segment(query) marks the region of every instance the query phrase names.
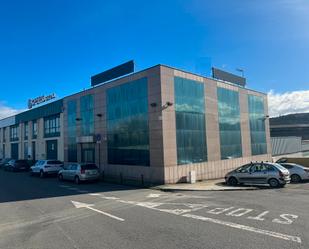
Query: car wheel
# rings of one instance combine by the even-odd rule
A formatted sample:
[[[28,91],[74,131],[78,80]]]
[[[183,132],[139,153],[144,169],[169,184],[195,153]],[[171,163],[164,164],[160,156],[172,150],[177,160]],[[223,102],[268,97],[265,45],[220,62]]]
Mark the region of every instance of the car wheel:
[[[301,177],[299,175],[295,174],[294,174],[292,175],[291,176],[291,182],[296,183],[300,182],[301,181]]]
[[[236,186],[238,182],[236,178],[234,177],[230,177],[228,180],[228,185],[235,186]]]
[[[39,174],[40,178],[44,178],[45,176],[44,172],[43,171],[42,169],[40,172],[40,176]]]
[[[278,180],[273,178],[271,179],[270,179],[268,183],[269,183],[270,187],[275,188],[276,188],[280,185]]]
[[[58,175],[58,180],[61,181],[63,181],[63,175],[61,174]]]
[[[75,176],[74,181],[77,185],[78,184],[80,183],[80,180],[78,176]]]

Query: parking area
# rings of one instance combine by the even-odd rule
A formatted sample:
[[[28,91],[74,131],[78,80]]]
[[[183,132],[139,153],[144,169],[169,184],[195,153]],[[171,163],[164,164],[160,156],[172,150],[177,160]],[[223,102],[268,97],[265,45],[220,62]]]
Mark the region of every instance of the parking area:
[[[17,173],[0,171],[0,233],[0,248],[133,248],[281,248],[308,248],[309,237],[308,230],[309,218],[308,211],[309,201],[308,197],[309,183],[291,184],[284,188],[274,189],[267,188],[256,191],[206,191],[192,191],[163,192],[150,189],[143,189],[104,183],[89,183],[76,185],[72,182],[60,182],[55,178],[49,177],[42,179],[38,177],[30,177],[28,173],[22,171]]]

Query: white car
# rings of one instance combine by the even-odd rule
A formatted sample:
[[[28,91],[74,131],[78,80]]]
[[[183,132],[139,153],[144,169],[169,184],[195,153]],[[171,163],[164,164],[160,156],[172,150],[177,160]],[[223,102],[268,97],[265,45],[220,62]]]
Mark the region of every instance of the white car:
[[[30,168],[30,173],[31,175],[38,174],[42,178],[47,175],[52,174],[53,174],[57,175],[59,171],[63,168],[63,162],[56,160],[38,160],[35,165]]]
[[[309,169],[298,164],[292,163],[280,163],[283,167],[289,170],[291,177],[291,182],[296,183],[300,182],[304,180],[309,180]]]

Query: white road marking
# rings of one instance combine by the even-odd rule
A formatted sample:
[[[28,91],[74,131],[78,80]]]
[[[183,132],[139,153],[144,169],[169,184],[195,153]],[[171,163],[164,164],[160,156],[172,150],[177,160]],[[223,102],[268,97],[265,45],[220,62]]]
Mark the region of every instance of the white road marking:
[[[253,209],[239,208],[237,209],[232,211],[226,214],[227,216],[231,216],[238,217],[242,216],[248,213],[253,211]]]
[[[147,198],[157,198],[163,195],[161,194],[152,193],[148,195]]]
[[[96,212],[104,215],[117,220],[120,221],[125,221],[124,219],[108,213],[102,211],[94,208],[91,206],[94,206],[94,204],[91,204],[83,203],[75,201],[71,201],[73,205],[77,208],[86,208]]]
[[[71,186],[65,185],[59,185],[59,187],[67,188]]]
[[[162,212],[171,213],[177,215],[179,215],[185,213],[199,210],[208,206],[201,204],[180,203],[168,203],[148,202],[141,202],[131,201],[119,200],[119,202],[127,204],[130,204],[147,208],[155,210]],[[182,208],[171,209],[159,208],[157,207],[161,206],[164,205],[172,205],[185,206],[190,208],[188,209],[180,209]]]
[[[220,208],[215,208],[211,210],[210,210],[206,213],[217,214],[215,215],[223,213],[230,210],[234,208],[234,207],[223,208],[219,207]]]
[[[112,197],[102,196],[101,198],[109,200],[117,200],[120,198],[116,197]]]
[[[91,193],[88,195],[95,196],[100,196],[102,194],[98,193]]]
[[[193,211],[190,209],[162,209],[152,208],[158,211],[169,213],[177,215],[179,215]]]
[[[185,217],[203,221],[205,221],[230,227],[242,230],[244,230],[269,236],[285,240],[301,243],[301,238],[296,236],[289,235],[261,229],[244,225],[239,224],[220,220],[201,216],[189,214],[184,214],[181,216]]]
[[[280,217],[282,219],[277,219],[277,218],[272,220],[272,222],[282,224],[291,224],[293,223],[293,219],[297,219],[298,217],[297,215],[291,214],[281,214]]]
[[[262,212],[262,213],[258,215],[253,217],[253,216],[246,217],[249,219],[261,221],[266,220],[263,218],[262,217],[269,213],[269,211],[266,211]]]

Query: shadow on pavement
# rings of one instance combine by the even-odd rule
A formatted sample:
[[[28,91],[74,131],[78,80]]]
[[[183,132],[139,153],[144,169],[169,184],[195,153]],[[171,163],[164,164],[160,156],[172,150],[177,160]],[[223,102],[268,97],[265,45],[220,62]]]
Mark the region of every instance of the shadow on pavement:
[[[9,172],[0,170],[0,203],[21,201],[25,200],[29,200],[47,198],[66,196],[73,195],[79,195],[85,193],[110,192],[128,190],[141,189],[141,187],[136,186],[136,187],[103,182],[104,181],[92,182],[87,182],[79,184],[74,183],[69,181],[59,181],[56,176],[49,176],[44,178],[40,178],[36,176],[30,176],[29,172]]]

